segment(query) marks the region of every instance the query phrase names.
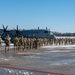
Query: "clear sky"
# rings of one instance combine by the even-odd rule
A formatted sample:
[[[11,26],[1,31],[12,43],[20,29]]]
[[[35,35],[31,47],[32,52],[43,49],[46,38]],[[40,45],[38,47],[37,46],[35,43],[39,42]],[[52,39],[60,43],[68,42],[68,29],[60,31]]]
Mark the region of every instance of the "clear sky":
[[[75,32],[75,0],[0,0],[0,28],[2,28],[2,24],[6,25],[4,26],[8,25],[9,26],[8,29],[11,29],[16,28],[16,24],[17,26],[18,24],[19,28],[24,29],[31,29],[38,28],[39,25],[39,28],[43,28],[43,29],[47,27],[48,29],[49,27],[51,31],[64,32]]]

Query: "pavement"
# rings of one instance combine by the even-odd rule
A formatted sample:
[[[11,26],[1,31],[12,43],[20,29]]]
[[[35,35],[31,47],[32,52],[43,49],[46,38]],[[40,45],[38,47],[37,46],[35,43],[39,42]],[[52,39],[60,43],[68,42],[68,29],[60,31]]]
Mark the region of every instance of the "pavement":
[[[5,53],[5,46],[3,45],[0,49],[0,67],[4,68],[8,68],[21,70],[25,70],[34,72],[38,72],[39,74],[40,75],[45,75],[43,74],[48,75],[75,75],[75,45],[66,45],[54,46],[56,45],[50,46],[44,46],[37,49],[27,50],[22,51],[24,50],[22,50],[14,52],[13,45],[11,45],[10,50],[9,52]]]

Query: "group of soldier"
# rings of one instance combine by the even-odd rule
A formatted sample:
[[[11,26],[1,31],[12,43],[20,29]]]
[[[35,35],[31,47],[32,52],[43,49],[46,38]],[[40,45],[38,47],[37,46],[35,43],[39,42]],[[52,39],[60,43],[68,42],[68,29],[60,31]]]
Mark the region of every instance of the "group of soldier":
[[[61,45],[71,44],[75,44],[75,38],[70,39],[72,38],[67,38],[63,39],[63,38],[54,39],[40,38],[31,38],[25,37],[21,36],[23,37],[15,37],[13,40],[14,47],[14,51],[15,51],[19,50],[17,51],[21,50],[34,49],[36,49],[42,46],[49,45],[60,45],[63,44]],[[5,38],[5,42],[4,40],[5,44],[5,52],[8,51],[9,51],[9,49],[11,41],[11,38],[8,34]],[[2,42],[1,36],[0,39],[0,46]]]
[[[19,50],[32,49],[36,49],[41,46],[42,46],[42,41],[41,40],[43,39],[39,38],[41,39],[32,38],[22,37],[24,36],[20,37],[15,37],[12,42],[13,42],[14,46],[14,51],[18,51],[16,50],[20,51]],[[5,52],[9,51],[11,40],[11,38],[8,34],[5,38],[4,43],[5,41]],[[0,39],[2,40],[1,37]],[[1,42],[2,42],[2,41],[1,40]]]
[[[33,38],[28,38],[21,36],[23,37],[16,37],[13,39],[14,49],[15,50],[21,50],[30,49],[37,48],[37,43],[38,43],[37,39]]]

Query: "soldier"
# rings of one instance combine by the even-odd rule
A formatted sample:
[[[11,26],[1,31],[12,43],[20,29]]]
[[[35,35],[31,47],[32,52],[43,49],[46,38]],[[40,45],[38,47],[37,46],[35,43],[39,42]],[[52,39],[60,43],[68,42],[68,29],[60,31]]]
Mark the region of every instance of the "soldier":
[[[37,48],[39,48],[39,38],[37,38]]]
[[[41,37],[40,42],[40,46],[43,46],[43,39]]]
[[[35,37],[34,42],[34,48],[37,49],[37,39]]]
[[[7,47],[9,52],[10,42],[11,38],[10,37],[8,34],[5,39],[5,45],[6,43],[5,48],[5,53],[7,49]]]
[[[19,49],[22,48],[20,49],[25,49],[23,48],[24,44],[24,40],[23,35],[20,39],[19,37]]]
[[[17,48],[18,51],[18,45],[19,41],[18,37],[15,37],[13,41],[14,45],[14,52]]]
[[[27,49],[30,49],[30,38],[27,38]]]
[[[41,38],[39,38],[38,41],[39,41],[38,46],[39,48],[41,45]]]
[[[30,38],[30,49],[34,48],[33,47],[33,38]]]
[[[27,38],[25,36],[23,43],[24,41],[24,49],[26,49],[27,45]]]
[[[0,38],[0,45],[1,47],[2,40],[1,35]]]

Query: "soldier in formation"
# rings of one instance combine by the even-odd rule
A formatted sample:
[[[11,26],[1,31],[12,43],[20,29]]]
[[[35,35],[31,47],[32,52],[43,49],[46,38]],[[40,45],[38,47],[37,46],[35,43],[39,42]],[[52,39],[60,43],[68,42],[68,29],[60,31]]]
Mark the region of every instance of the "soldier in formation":
[[[14,52],[15,50],[19,50],[32,49],[36,49],[40,47],[41,46],[50,45],[54,45],[52,44],[57,45],[63,45],[66,44],[64,45],[69,44],[75,44],[75,39],[70,39],[64,38],[66,39],[61,38],[60,40],[60,38],[54,39],[40,38],[29,38],[25,37],[21,36],[23,37],[15,37],[13,41],[14,45]],[[5,53],[7,48],[9,50],[10,43],[10,39],[11,39],[8,34],[5,39],[5,45],[6,43],[5,51]]]
[[[18,50],[19,41],[18,37],[15,37],[13,41],[14,45],[14,51],[17,50]]]
[[[23,50],[27,49],[27,38],[25,36],[23,42],[24,49]]]
[[[24,40],[23,36],[21,37],[19,37],[19,45],[18,49],[19,49],[23,50],[24,48]]]
[[[8,51],[9,51],[10,43],[11,38],[10,37],[8,34],[5,38],[5,52]]]
[[[2,40],[1,35],[0,37],[0,46],[1,48]]]

